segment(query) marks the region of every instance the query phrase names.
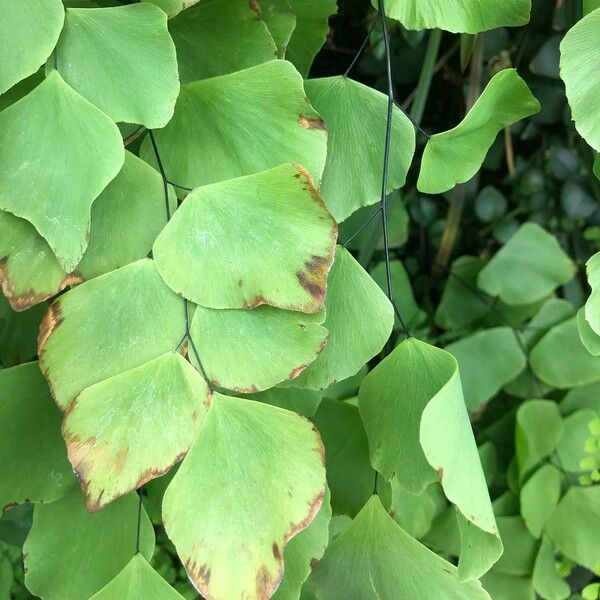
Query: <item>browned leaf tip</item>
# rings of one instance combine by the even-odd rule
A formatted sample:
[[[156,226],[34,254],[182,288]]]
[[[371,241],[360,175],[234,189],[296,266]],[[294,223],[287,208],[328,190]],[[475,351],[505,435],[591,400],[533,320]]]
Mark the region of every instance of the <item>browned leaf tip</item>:
[[[60,302],[60,300],[57,300],[49,307],[47,313],[41,321],[38,338],[38,355],[42,354],[45,344],[56,328],[61,324],[63,320]]]

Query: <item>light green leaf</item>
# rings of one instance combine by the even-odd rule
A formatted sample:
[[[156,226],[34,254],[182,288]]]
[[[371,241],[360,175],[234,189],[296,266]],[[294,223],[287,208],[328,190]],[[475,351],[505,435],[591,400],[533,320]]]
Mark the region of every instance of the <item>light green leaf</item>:
[[[563,434],[564,427],[558,406],[555,402],[544,400],[528,400],[519,407],[516,414],[515,435],[515,451],[517,466],[521,481],[545,458],[551,454]]]
[[[392,306],[386,296],[348,251],[338,245],[336,249],[335,258],[329,277],[327,294],[325,300],[326,317],[324,325],[330,333],[327,345],[312,364],[293,381],[292,385],[314,389],[325,389],[332,383],[341,381],[353,375],[382,349],[392,331],[394,315]]]
[[[447,497],[474,526],[485,540],[483,544],[465,544],[459,565],[460,579],[478,578],[497,560],[502,551],[484,477],[463,397],[457,363],[451,354],[410,337],[405,340],[387,357],[366,376],[359,391],[359,407],[369,440],[372,465],[388,480],[395,475],[402,486],[412,493],[420,493],[429,483],[439,479]],[[478,537],[478,532],[469,532],[469,538]],[[476,553],[470,553],[469,548],[475,548]]]
[[[76,490],[69,495],[53,503],[35,506],[32,528],[23,548],[25,559],[25,584],[34,595],[49,599],[78,600],[88,598],[107,584],[126,566],[136,549],[138,506],[138,496],[132,493],[115,501],[98,513],[91,514],[86,511],[80,491]],[[149,561],[154,549],[154,530],[145,512],[142,508],[140,535],[140,552]]]
[[[91,512],[100,509],[115,498],[140,487],[148,481],[163,474],[182,458],[192,444],[208,409],[210,398],[206,383],[194,368],[178,353],[170,352],[146,363],[88,387],[81,392],[67,410],[63,424],[63,433],[67,445],[70,461],[80,480],[86,496],[86,506]],[[132,431],[131,422],[137,423]]]
[[[277,46],[277,54],[279,58],[284,58],[293,32],[296,26],[296,16],[289,3],[288,0],[268,0],[262,3],[261,8],[260,16],[267,26]]]
[[[284,551],[284,575],[274,595],[272,596],[273,600],[299,600],[302,585],[310,574],[315,564],[323,555],[329,540],[329,526],[331,518],[330,495],[327,489],[322,504],[312,523],[291,539]]]
[[[600,252],[593,255],[586,263],[586,269],[588,281],[592,291],[585,305],[585,318],[595,333],[600,334]]]
[[[353,521],[350,527],[340,534],[329,546],[323,558],[318,564],[311,579],[320,597],[329,600],[370,600],[374,598],[388,599],[441,598],[448,600],[485,600],[490,598],[477,582],[461,583],[456,568],[407,534],[386,512],[377,496],[373,496]]]
[[[506,26],[521,26],[528,23],[531,9],[531,0],[505,0],[498,2],[494,0],[449,0],[445,3],[441,4],[435,0],[390,0],[385,4],[387,16],[397,20],[406,28],[418,30],[438,28],[455,33],[469,33],[474,34],[479,32]],[[374,6],[377,7],[377,0],[372,0]]]
[[[345,402],[324,398],[312,419],[320,433],[324,444],[327,461],[327,478],[332,497],[332,507],[335,514],[342,513],[354,517],[370,498],[373,489],[375,473],[369,462],[369,451],[367,437],[357,407]]]
[[[178,66],[182,84],[230,73],[272,60],[277,57],[277,47],[266,25],[260,18],[262,12],[258,2],[248,2],[248,0],[206,0],[191,9],[183,12],[169,23],[169,29],[177,50]]]
[[[242,597],[250,599],[268,598],[273,593],[283,574],[283,553],[286,542],[311,523],[321,506],[325,489],[325,475],[323,449],[319,436],[306,419],[288,411],[249,400],[232,398],[215,393],[209,413],[197,439],[165,493],[163,511],[166,529],[194,584],[203,596],[217,600]],[[236,568],[232,571],[231,558],[236,556]]]
[[[426,319],[427,315],[418,305],[415,299],[409,276],[401,261],[393,259],[390,263],[390,273],[392,281],[392,287],[396,306],[404,321],[409,329],[417,327]],[[386,266],[385,262],[380,262],[370,272],[371,276],[385,293],[387,290],[387,283]],[[396,315],[395,328],[401,328],[401,323]]]
[[[359,208],[379,201],[381,190],[381,174],[383,163],[387,116],[387,95],[343,76],[306,80],[305,88],[312,105],[323,116],[328,132],[328,151],[320,192],[328,208],[337,221],[342,221]],[[398,108],[394,107],[387,193],[404,185],[407,172],[413,158],[415,146],[415,134],[413,124]]]
[[[316,412],[323,397],[323,392],[293,387],[276,387],[264,391],[248,395],[248,398],[295,412],[306,417],[311,417]]]
[[[509,516],[505,517],[498,517],[497,521],[500,533],[504,546],[504,552],[496,564],[494,568],[499,571],[513,575],[529,575],[533,572],[533,568],[537,550],[537,541],[528,531],[523,520],[520,516]]]
[[[600,531],[600,486],[592,486],[590,487],[571,487],[559,503],[547,525],[547,533],[558,551],[562,553],[572,560],[597,574],[600,573],[600,546],[598,542],[598,531]]]
[[[323,311],[310,315],[263,306],[250,310],[214,310],[198,306],[195,311],[190,332],[206,374],[214,386],[242,393],[249,393],[267,389],[285,380],[293,380],[316,358],[327,342],[328,331],[321,325],[325,316]],[[191,360],[196,361],[195,355],[192,351]]]
[[[37,71],[51,53],[55,46],[60,34],[64,19],[64,10],[60,0],[32,0],[26,1],[0,0],[0,13],[2,17],[0,24],[0,55],[3,59],[0,63],[0,95],[5,92],[14,85]]]
[[[585,310],[582,306],[577,313],[577,324],[580,337],[582,343],[588,352],[594,356],[600,356],[600,335],[594,331],[585,317]]]
[[[436,501],[436,496],[443,496],[440,486],[428,486],[423,493],[416,495],[406,491],[400,486],[395,478],[391,479],[392,499],[390,514],[393,518],[408,534],[417,539],[421,539],[428,533],[431,528],[438,509],[438,504]]]
[[[161,8],[169,17],[173,17],[188,8],[196,4],[199,0],[142,0],[155,5]]]
[[[287,47],[286,58],[293,63],[304,78],[308,77],[309,70],[314,58],[323,45],[329,32],[329,17],[337,11],[336,0],[320,0],[316,2],[312,0],[287,0],[296,16],[296,25]],[[263,3],[268,5],[268,1]]]
[[[0,208],[29,221],[48,242],[62,267],[68,272],[73,270],[83,255],[88,242],[91,204],[94,200],[119,171],[124,161],[122,138],[116,125],[104,114],[70,88],[56,71],[52,71],[43,83],[22,99],[0,113]]]
[[[589,426],[592,421],[599,416],[599,412],[591,409],[586,408],[579,410],[564,418],[564,433],[557,445],[556,450],[556,456],[552,459],[558,467],[571,472],[578,473],[589,470],[581,467],[581,462],[587,455],[585,448],[586,441],[590,436]]]
[[[466,182],[474,176],[481,166],[488,151],[501,129],[540,111],[540,104],[533,96],[526,84],[520,77],[515,69],[505,69],[496,74],[491,80],[473,107],[459,125],[448,131],[433,135],[428,141],[423,154],[420,173],[417,186],[420,191],[432,194],[441,193],[451,189],[457,184]],[[450,12],[444,5],[444,12]]]
[[[168,289],[158,275],[152,261],[145,259],[79,286],[63,296],[52,305],[41,327],[40,348],[41,365],[59,405],[66,412],[63,428],[71,462],[81,481],[89,510],[97,510],[115,498],[162,474],[184,455],[194,439],[208,406],[208,390],[202,377],[176,352],[184,337],[186,320],[183,301]],[[132,418],[140,424],[131,429]]]
[[[286,164],[264,172],[202,187],[191,193],[155,242],[153,252],[161,276],[172,289],[196,303],[210,308],[251,308],[264,304],[286,309],[314,313],[322,307],[325,298],[327,275],[333,259],[337,227],[315,189],[309,174],[297,165]]]
[[[170,180],[190,188],[263,171],[288,162],[295,162],[306,168],[316,181],[320,180],[326,157],[326,133],[321,118],[306,101],[301,76],[288,61],[276,60],[234,73],[187,84],[182,87],[173,118],[167,127],[155,133],[156,140],[166,172]],[[141,157],[155,166],[156,161],[150,141],[144,140]]]
[[[481,583],[488,592],[493,600],[536,600],[536,596],[532,584],[531,578],[527,577],[510,575],[493,569],[482,578]]]
[[[600,50],[600,37],[597,33],[600,29],[600,10],[593,10],[577,23],[569,30],[561,43],[560,73],[566,88],[566,92],[576,129],[592,148],[600,152],[600,124],[597,99],[600,94],[600,84],[595,67],[595,62]]]
[[[521,514],[528,529],[534,537],[539,538],[547,521],[557,504],[561,494],[562,477],[559,471],[550,464],[545,464],[538,469],[525,483],[521,489],[520,498]]]
[[[104,8],[67,9],[64,28],[57,47],[56,66],[66,82],[87,99],[116,121],[142,124],[149,128],[163,128],[172,117],[179,90],[175,47],[167,29],[167,17],[163,11],[147,2],[129,5]]]
[[[0,371],[0,462],[3,466],[0,482],[0,513],[10,504],[26,502],[51,502],[64,495],[75,482],[66,454],[66,450],[60,428],[60,413],[53,400],[36,361]]]
[[[0,269],[4,292],[15,309],[26,308],[52,296],[68,286],[110,271],[142,258],[148,254],[156,237],[166,222],[166,213],[162,178],[155,170],[131,153],[126,152],[124,165],[119,173],[108,185],[92,205],[89,244],[76,270],[69,274],[62,269],[47,243],[29,222],[4,212],[0,212],[0,254],[7,259]]]
[[[460,372],[466,406],[471,411],[478,411],[482,405],[498,393],[502,387],[515,378],[526,367],[526,359],[516,337],[518,334],[508,327],[498,327],[477,332],[445,347],[457,360]],[[502,356],[502,360],[498,360],[498,356]]]
[[[93,596],[91,600],[113,600],[117,599],[130,600],[136,598],[158,600],[183,600],[182,596],[178,593],[152,568],[142,554],[136,554],[122,571],[109,583]]]
[[[560,403],[560,409],[563,415],[569,415],[580,409],[587,408],[600,412],[600,383],[596,383],[569,390]]]
[[[571,591],[568,584],[557,572],[555,562],[554,549],[548,537],[544,535],[541,542],[534,565],[533,576],[533,584],[536,591],[544,600],[564,600],[569,597]]]
[[[478,275],[478,287],[491,296],[497,296],[504,302],[510,305],[522,305],[541,300],[553,292],[557,287],[566,283],[572,279],[575,273],[575,267],[554,236],[533,222],[526,222],[491,259]]]
[[[61,409],[66,410],[76,396],[86,388],[178,349],[185,333],[184,301],[169,290],[160,278],[152,260],[144,259],[71,289],[52,304],[40,328],[39,349],[40,365],[49,383],[55,399]]]
[[[37,303],[53,295],[65,287],[113,270],[147,255],[157,234],[163,227],[166,219],[164,195],[162,180],[157,172],[131,153],[125,152],[125,163],[116,178],[111,181],[92,206],[92,224],[88,246],[76,270],[69,275],[61,268],[48,245],[29,223],[10,214],[0,212],[0,225],[6,233],[0,245],[0,250],[8,259],[2,268],[4,291],[15,308],[22,309]],[[171,207],[175,197],[170,189]],[[41,280],[40,273],[45,274]]]
[[[582,344],[578,330],[576,317],[572,317],[551,329],[532,350],[530,356],[530,363],[534,372],[541,380],[554,387],[564,389],[594,383],[600,381],[600,357],[592,356]]]

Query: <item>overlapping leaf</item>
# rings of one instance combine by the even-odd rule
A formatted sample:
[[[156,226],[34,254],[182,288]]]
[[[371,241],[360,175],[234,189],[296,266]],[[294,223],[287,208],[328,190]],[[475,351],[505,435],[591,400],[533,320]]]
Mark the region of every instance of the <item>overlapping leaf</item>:
[[[413,493],[419,493],[431,482],[440,480],[446,496],[460,510],[459,522],[462,544],[459,572],[461,579],[472,579],[481,576],[498,558],[502,551],[485,481],[463,397],[457,363],[451,354],[410,337],[404,341],[365,377],[359,392],[359,408],[368,436],[372,463],[387,481],[395,475],[401,485]]]
[[[419,190],[426,193],[441,193],[453,188],[456,184],[466,182],[477,173],[498,132],[503,128],[540,111],[540,104],[531,93],[525,82],[520,78],[515,69],[505,69],[496,74],[491,80],[473,107],[460,124],[451,130],[433,135],[428,141],[423,154],[420,173],[417,185]],[[444,6],[444,12],[451,12]]]
[[[148,254],[157,235],[166,222],[166,212],[162,179],[156,171],[131,153],[126,152],[124,165],[119,173],[92,204],[90,234],[87,248],[75,271],[67,274],[58,262],[47,243],[30,223],[7,212],[0,212],[0,255],[6,259],[0,266],[0,279],[3,291],[15,309],[22,310],[49,298],[68,286],[110,271],[142,258]]]
[[[359,208],[379,201],[381,191],[381,172],[383,163],[387,113],[387,96],[378,91],[342,76],[320,79],[309,79],[305,85],[308,96],[313,106],[324,118],[328,132],[328,152],[320,192],[331,213],[339,223]],[[415,134],[413,124],[398,108],[394,107],[389,175],[387,193],[403,186],[415,150]]]
[[[217,600],[242,597],[250,599],[268,598],[273,594],[283,574],[284,547],[290,539],[310,524],[321,507],[325,490],[325,475],[323,450],[319,435],[304,418],[282,409],[248,400],[228,397],[215,393],[206,421],[197,439],[165,493],[163,508],[165,527],[194,584],[203,596]],[[231,569],[231,557],[236,557],[236,570]]]
[[[99,512],[91,514],[86,511],[80,491],[76,488],[72,493],[53,503],[35,507],[32,527],[24,546],[25,564],[25,582],[29,590],[37,596],[50,599],[77,600],[91,596],[111,581],[129,562],[136,549],[138,500],[134,493],[118,499]],[[140,552],[148,561],[151,557],[154,549],[154,531],[145,512],[142,508],[140,527]]]
[[[347,529],[334,539],[316,568],[312,581],[319,597],[335,600],[378,598],[441,598],[461,600],[490,599],[478,582],[461,583],[456,567],[435,554],[406,533],[386,512],[377,496],[373,496]]]
[[[178,65],[181,84],[230,73],[272,60],[277,57],[277,47],[265,23],[260,17],[262,12],[258,2],[249,2],[245,0],[207,0],[183,12],[169,23],[169,29],[177,50]],[[200,45],[197,40],[203,40]]]
[[[173,118],[167,127],[155,134],[157,143],[166,172],[171,181],[191,188],[266,170],[291,161],[304,166],[318,183],[321,176],[326,156],[326,134],[321,118],[306,101],[301,76],[288,61],[276,60],[230,74],[183,85],[179,96]],[[149,140],[142,145],[142,158],[153,164],[157,163]]]
[[[438,28],[455,33],[459,32],[472,34],[500,27],[524,25],[528,23],[531,9],[531,0],[504,0],[500,3],[493,0],[450,0],[445,3],[441,4],[435,0],[388,0],[385,4],[387,16],[399,20],[405,28],[418,30]],[[378,8],[378,0],[372,0],[374,6]]]
[[[172,117],[179,90],[175,47],[167,29],[167,19],[165,13],[153,5],[144,2],[127,6],[118,6],[106,8],[68,8],[66,12],[65,25],[56,50],[55,63],[65,81],[114,120],[141,124],[151,128],[164,127]]]
[[[70,273],[80,260],[87,246],[89,233],[91,204],[119,171],[124,161],[122,139],[116,125],[103,113],[74,91],[54,69],[41,84],[25,97],[0,113],[0,208],[29,221],[46,240],[63,268]]]
[[[264,304],[286,309],[314,313],[322,307],[325,297],[327,277],[333,258],[337,227],[314,188],[310,175],[297,165],[286,164],[264,172],[202,187],[192,192],[154,244],[154,254],[159,272],[170,287],[197,304],[213,308],[251,308]]]
[[[63,428],[71,462],[79,477],[86,494],[86,505],[91,510],[97,510],[112,500],[168,470],[190,447],[207,410],[209,396],[206,384],[198,372],[177,353],[186,333],[184,301],[173,293],[161,280],[151,260],[144,259],[83,284],[63,296],[52,305],[41,328],[40,341],[40,362],[58,405],[65,413]]]
[[[64,10],[60,0],[31,0],[24,2],[15,2],[11,0],[0,0],[0,13],[2,17],[0,24],[0,55],[3,59],[0,63],[0,95],[5,92],[14,85],[37,71],[51,53],[55,46],[60,34],[64,19]]]
[[[292,385],[317,390],[326,388],[332,383],[341,381],[357,373],[361,367],[382,349],[392,331],[394,315],[392,305],[382,291],[347,250],[338,246],[328,282],[328,289],[325,301],[326,317],[323,324],[329,333],[327,345],[312,364],[293,381]]]

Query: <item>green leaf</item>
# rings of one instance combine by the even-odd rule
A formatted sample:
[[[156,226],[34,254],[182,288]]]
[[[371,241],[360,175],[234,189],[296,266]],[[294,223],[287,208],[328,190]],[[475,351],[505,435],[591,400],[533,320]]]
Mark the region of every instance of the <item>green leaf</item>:
[[[306,101],[301,77],[288,61],[276,60],[230,74],[184,85],[179,96],[173,118],[166,128],[154,134],[166,172],[170,180],[190,188],[263,171],[288,162],[295,162],[305,167],[318,183],[321,176],[326,156],[326,134],[322,120]],[[156,161],[150,141],[144,140],[141,157],[154,165]]]
[[[521,481],[544,459],[551,454],[563,434],[564,427],[558,406],[555,402],[544,400],[528,400],[519,407],[516,414],[515,437],[515,454],[519,474]]]
[[[161,8],[167,14],[169,18],[173,17],[188,8],[196,4],[199,0],[144,0],[144,1],[157,6]]]
[[[268,171],[202,187],[191,193],[155,242],[153,252],[159,272],[168,285],[178,293],[198,304],[213,308],[251,308],[265,304],[281,308],[314,313],[322,307],[325,297],[327,275],[333,259],[337,227],[314,188],[309,174],[297,165],[287,164]]]
[[[106,8],[67,9],[64,28],[57,47],[56,66],[66,82],[115,121],[142,124],[149,128],[163,128],[172,117],[179,90],[175,47],[167,29],[167,18],[164,12],[153,5],[144,2],[136,4]]]
[[[557,445],[556,450],[556,455],[553,459],[558,467],[564,470],[576,473],[580,473],[589,469],[581,468],[581,462],[587,455],[585,448],[586,441],[590,436],[589,426],[592,421],[599,416],[599,412],[591,409],[581,409],[564,418],[564,433]]]
[[[389,481],[395,474],[401,486],[413,493],[419,493],[430,483],[439,479],[447,497],[475,527],[460,532],[472,542],[465,545],[459,565],[460,579],[476,578],[489,569],[501,554],[501,547],[485,481],[463,397],[457,363],[451,354],[410,337],[405,340],[387,357],[366,376],[359,391],[359,407],[369,441],[372,465]],[[477,553],[470,553],[469,548],[474,548]]]
[[[594,332],[600,335],[600,252],[593,255],[586,263],[586,269],[588,281],[592,291],[585,305],[585,318]]]
[[[477,276],[486,262],[479,258],[465,255],[458,258],[452,263],[440,302],[435,313],[435,321],[437,325],[445,329],[458,329],[465,326],[488,313],[490,309],[487,300],[487,296],[477,292]]]
[[[522,487],[520,495],[521,514],[528,529],[534,537],[539,538],[547,521],[557,504],[561,494],[562,477],[560,472],[550,464],[545,464],[535,471]]]
[[[354,517],[370,498],[373,489],[375,473],[369,462],[369,451],[367,437],[357,407],[345,402],[324,398],[312,420],[321,434],[327,459],[327,480],[332,496],[332,508],[336,514],[342,513]]]
[[[299,600],[302,585],[310,574],[315,564],[323,555],[329,540],[329,526],[331,518],[330,495],[327,489],[322,505],[311,524],[291,539],[284,551],[284,575],[274,595],[272,596],[273,600]]]
[[[65,600],[77,600],[88,598],[116,577],[127,564],[135,552],[138,514],[138,495],[131,494],[116,500],[98,513],[91,514],[86,511],[80,491],[76,491],[55,502],[35,506],[32,528],[23,548],[25,559],[25,582],[28,589],[38,597]],[[149,561],[154,549],[154,532],[145,511],[141,509],[140,552]]]
[[[359,208],[379,201],[381,192],[381,173],[383,165],[387,115],[387,95],[343,76],[307,80],[305,86],[311,104],[323,116],[328,132],[328,151],[320,192],[328,208],[337,221],[342,221]],[[390,160],[387,193],[403,186],[414,154],[415,144],[414,127],[406,115],[394,106]],[[355,150],[360,147],[361,153]]]
[[[594,383],[600,381],[600,357],[592,356],[583,345],[579,335],[576,317],[572,317],[551,329],[532,350],[530,356],[530,364],[535,374],[543,381],[553,387],[564,389]]]
[[[328,331],[320,325],[325,317],[324,310],[313,315],[281,310],[267,306],[263,306],[250,310],[214,310],[197,306],[191,326],[190,332],[206,374],[214,386],[245,393],[267,389],[285,380],[294,379],[314,360],[327,342]],[[195,361],[195,355],[193,351],[190,358]]]
[[[386,512],[377,496],[373,496],[353,521],[350,527],[340,534],[329,546],[323,558],[318,564],[311,579],[320,597],[330,600],[363,599],[379,598],[383,599],[436,598],[470,600],[489,598],[478,582],[460,583],[457,568],[435,554],[406,533]]]
[[[579,564],[598,574],[600,570],[600,547],[597,534],[600,529],[600,486],[593,486],[589,487],[571,487],[559,503],[547,525],[547,533],[558,551],[562,553]]]
[[[203,596],[216,599],[241,598],[267,598],[273,593],[283,574],[283,550],[287,541],[310,524],[322,505],[325,486],[325,475],[323,449],[319,436],[306,419],[288,411],[248,400],[228,397],[215,393],[209,413],[197,439],[165,493],[163,511],[166,529],[194,584]],[[237,558],[235,572],[231,568],[232,556]]]
[[[540,104],[533,96],[526,84],[520,77],[515,69],[505,69],[496,74],[491,80],[471,110],[459,125],[448,131],[433,135],[428,141],[423,154],[420,173],[417,186],[419,191],[432,194],[441,193],[451,189],[457,184],[466,182],[474,176],[480,168],[499,131],[508,126],[526,117],[539,112]],[[445,6],[444,12],[450,12]]]
[[[407,326],[411,328],[417,327],[425,321],[427,315],[418,305],[415,299],[409,276],[401,261],[393,259],[390,263],[390,271],[392,282],[392,287],[396,306]],[[371,276],[385,293],[387,290],[387,283],[386,266],[385,262],[380,262],[370,272]],[[400,328],[401,324],[397,316],[396,317],[395,328]]]
[[[145,259],[84,284],[64,295],[52,305],[41,327],[40,348],[41,365],[59,405],[65,412],[63,431],[67,443],[69,458],[81,481],[89,510],[97,510],[115,498],[164,473],[185,454],[192,443],[208,407],[209,393],[204,379],[176,352],[185,334],[185,317],[183,301],[170,291],[160,279],[151,260]],[[140,425],[132,430],[132,419]]]
[[[426,488],[424,492],[418,495],[411,494],[403,489],[395,478],[391,480],[392,498],[392,503],[390,513],[393,518],[408,534],[417,539],[423,538],[430,530],[433,524],[434,519],[437,515],[439,502],[439,498],[443,498],[443,493],[439,486],[430,486]]]
[[[544,600],[564,600],[569,597],[571,591],[568,583],[564,581],[557,572],[555,562],[554,549],[548,537],[544,534],[536,558],[533,573],[533,584],[536,591]]]
[[[182,596],[178,593],[152,568],[142,554],[136,554],[119,574],[109,583],[94,595],[91,600],[113,600],[119,598],[124,599],[145,598],[155,600],[183,600]]]
[[[554,236],[533,222],[526,222],[492,258],[478,275],[478,287],[491,296],[497,296],[504,302],[510,305],[522,305],[541,300],[553,292],[558,286],[566,283],[572,279],[575,273],[575,267]]]
[[[258,64],[273,60],[277,55],[276,45],[266,25],[260,18],[261,10],[258,2],[245,2],[238,0],[210,0],[183,12],[169,23],[169,29],[176,47],[181,84],[239,71]],[[203,40],[200,45],[197,40]]]
[[[60,413],[51,397],[48,387],[39,370],[38,362],[31,362],[13,368],[0,370],[0,458],[3,473],[0,483],[0,510],[14,503],[31,502],[51,502],[62,496],[73,486],[74,480],[60,429]]]
[[[393,308],[386,296],[348,251],[338,245],[334,262],[329,276],[327,294],[325,300],[326,318],[323,325],[330,332],[327,345],[312,364],[293,381],[292,385],[318,390],[327,388],[330,384],[341,381],[357,373],[361,367],[377,354],[381,350],[391,334],[394,316]]]
[[[492,600],[536,600],[536,596],[532,584],[531,578],[527,577],[510,575],[493,569],[482,578],[481,583],[491,596]]]
[[[600,27],[600,11],[593,10],[577,23],[568,31],[561,44],[560,74],[565,84],[566,92],[576,129],[580,134],[596,151],[600,151],[600,123],[598,117],[597,99],[600,94],[600,85],[594,65],[595,58],[600,52],[600,40],[597,34]]]
[[[513,575],[530,575],[533,571],[534,563],[537,551],[537,541],[528,531],[523,520],[520,516],[509,516],[505,517],[498,517],[497,521],[500,533],[504,546],[504,552],[496,564],[494,568],[502,572]]]
[[[251,394],[245,397],[295,412],[306,417],[311,417],[316,412],[323,397],[323,392],[293,387],[276,387],[260,392]]]
[[[303,77],[307,77],[314,58],[323,45],[329,32],[329,17],[337,11],[336,0],[320,0],[316,2],[312,0],[287,0],[296,16],[296,25],[287,47],[286,58],[294,64]]]
[[[455,357],[458,363],[466,406],[471,411],[478,411],[482,405],[498,393],[502,387],[515,378],[526,367],[526,359],[517,339],[518,334],[508,327],[500,327],[486,330],[482,330],[470,336],[465,337],[444,348]],[[498,360],[498,356],[502,356],[502,360]]]
[[[62,267],[69,273],[73,270],[83,255],[88,242],[91,204],[94,200],[119,171],[125,160],[122,139],[116,125],[104,114],[70,88],[56,71],[52,71],[43,83],[22,99],[0,113],[0,208],[28,220],[48,242]]]
[[[583,14],[586,15],[590,13],[598,8],[600,8],[600,0],[583,0]]]
[[[531,9],[531,0],[505,0],[499,3],[492,0],[450,0],[442,5],[434,0],[390,0],[385,4],[387,16],[397,20],[407,29],[414,29],[418,30],[438,28],[455,33],[476,33],[500,27],[513,26],[521,26],[528,23]],[[377,8],[377,0],[372,0],[373,5]]]
[[[560,409],[563,415],[569,415],[580,409],[587,408],[600,412],[600,383],[596,383],[569,390],[560,403]]]
[[[582,306],[577,313],[577,322],[578,330],[582,343],[588,352],[594,356],[600,356],[600,335],[594,331],[585,317],[585,310]]]
[[[268,28],[276,44],[278,58],[284,58],[287,50],[288,45],[296,25],[296,16],[289,3],[288,0],[269,0],[261,10],[260,16]]]
[[[148,255],[154,241],[166,222],[166,213],[162,178],[155,170],[131,153],[125,151],[125,162],[120,172],[108,185],[92,205],[90,234],[88,246],[76,270],[69,274],[62,269],[46,242],[28,222],[8,213],[0,212],[0,229],[3,233],[0,243],[0,253],[8,259],[0,269],[0,276],[3,280],[3,290],[15,309],[26,308],[54,295],[66,287],[111,271]],[[170,199],[176,199],[171,190]]]
[[[64,10],[60,0],[32,0],[24,2],[14,2],[14,0],[0,0],[0,11],[2,18],[0,25],[0,54],[2,58],[0,65],[0,95],[5,92],[14,85],[37,71],[54,49],[62,28],[64,19]]]
[[[37,338],[40,324],[45,314],[47,305],[43,304],[22,312],[16,312],[12,310],[7,300],[0,294],[0,363],[5,368],[14,366],[32,360],[37,354]]]

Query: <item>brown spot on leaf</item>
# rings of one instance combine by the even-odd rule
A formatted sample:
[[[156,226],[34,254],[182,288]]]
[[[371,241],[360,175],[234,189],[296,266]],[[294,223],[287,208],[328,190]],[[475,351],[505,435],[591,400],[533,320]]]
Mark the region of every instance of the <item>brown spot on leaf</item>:
[[[303,115],[300,115],[298,122],[300,126],[301,126],[307,129],[313,129],[317,130],[328,131],[322,118],[310,118]]]
[[[243,281],[244,280],[240,279],[238,281],[238,286],[241,287],[243,286]]]
[[[330,265],[327,257],[312,255],[311,259],[305,262],[304,270],[297,271],[296,275],[301,286],[313,297],[320,309],[324,301],[326,292],[326,281]]]
[[[264,304],[268,304],[267,300],[262,294],[258,294],[252,297],[244,299],[244,307],[249,309],[257,307]]]
[[[314,569],[317,565],[319,563],[319,559],[317,558],[312,558],[310,561],[310,566],[311,570],[315,570]]]
[[[188,356],[189,346],[189,344],[187,340],[183,343],[182,343],[178,350],[181,355],[185,358]]]
[[[443,467],[439,467],[441,468],[437,469],[437,476],[439,481],[442,481],[444,473],[444,471]]]
[[[289,380],[294,379],[300,375],[308,366],[309,365],[304,364],[292,370],[290,374],[287,379]]]
[[[274,542],[272,548],[273,555],[276,560],[280,561],[282,556],[278,545],[278,544]]]
[[[261,14],[261,9],[260,5],[257,0],[248,0],[248,4],[250,8],[256,15],[257,16],[253,19],[260,18]]]
[[[7,267],[8,257],[4,257],[0,259],[0,286],[12,309],[18,312],[24,311],[50,298],[68,286],[77,284],[83,281],[82,277],[75,272],[65,276],[58,285],[49,292],[45,293],[41,293],[37,292],[32,288],[25,292],[15,294],[14,285],[9,276],[9,270]]]
[[[61,309],[60,300],[57,300],[49,307],[47,313],[41,321],[38,338],[38,355],[42,354],[45,345],[48,339],[55,329],[62,323],[63,319]]]

